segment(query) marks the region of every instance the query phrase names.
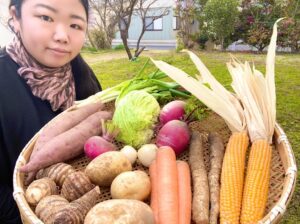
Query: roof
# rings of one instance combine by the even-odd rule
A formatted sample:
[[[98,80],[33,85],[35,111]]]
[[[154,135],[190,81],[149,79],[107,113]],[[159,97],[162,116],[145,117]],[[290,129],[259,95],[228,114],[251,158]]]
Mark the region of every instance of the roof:
[[[170,7],[175,6],[175,1],[173,0],[158,0],[150,7],[153,8],[166,7]],[[149,0],[145,2],[146,6],[148,1],[149,2],[148,4],[154,1],[155,0]]]

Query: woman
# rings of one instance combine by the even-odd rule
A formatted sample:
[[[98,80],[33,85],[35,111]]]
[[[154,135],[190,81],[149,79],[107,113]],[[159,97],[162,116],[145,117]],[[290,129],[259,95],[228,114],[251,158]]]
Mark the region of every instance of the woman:
[[[55,116],[72,105],[74,101],[83,99],[102,90],[93,72],[78,54],[84,43],[88,22],[88,0],[11,0],[9,8],[11,17],[9,24],[15,34],[13,41],[2,50],[0,56],[0,199],[0,223],[21,223],[18,210],[12,196],[12,176],[15,163],[18,156],[24,146],[32,137],[39,130],[50,120]]]

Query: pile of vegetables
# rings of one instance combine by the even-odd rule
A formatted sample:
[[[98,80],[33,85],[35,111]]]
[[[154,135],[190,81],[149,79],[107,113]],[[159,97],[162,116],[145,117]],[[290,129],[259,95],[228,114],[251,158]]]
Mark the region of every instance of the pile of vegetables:
[[[151,209],[144,201],[149,197],[151,190],[150,178],[146,172],[138,170],[132,170],[132,165],[125,155],[119,151],[110,151],[102,154],[91,161],[85,169],[81,171],[77,171],[70,169],[70,165],[63,163],[55,164],[39,171],[39,175],[27,188],[25,194],[27,201],[32,207],[39,218],[45,223],[74,223],[74,224],[102,222],[106,223],[122,222],[122,220],[131,220],[131,224],[140,221],[144,221],[144,223],[154,224],[154,216]],[[101,187],[109,187],[112,199],[99,203],[101,196]],[[116,216],[114,214],[115,210],[115,206],[124,211]]]
[[[234,59],[227,65],[233,80],[232,86],[236,94],[234,94],[225,89],[211,74],[199,58],[191,52],[188,53],[202,76],[198,76],[196,80],[181,70],[161,61],[152,60],[157,67],[195,96],[224,119],[226,123],[232,132],[232,134],[227,145],[222,166],[220,197],[220,223],[256,223],[263,217],[267,202],[269,181],[270,177],[270,168],[272,153],[272,147],[271,147],[275,124],[276,114],[276,101],[274,71],[277,31],[277,23],[279,20],[274,24],[272,37],[268,51],[265,76],[253,67],[252,69],[247,61],[243,64]],[[246,164],[246,154],[249,143],[249,136],[252,144],[248,163],[246,179],[244,184],[244,176]]]
[[[197,56],[188,50],[189,55],[201,74],[195,79],[182,71],[164,62],[151,60],[162,72],[157,71],[148,75],[142,75],[142,71],[133,79],[101,92],[83,101],[63,113],[52,121],[41,130],[28,163],[19,170],[28,174],[28,186],[25,193],[27,201],[41,220],[46,223],[162,223],[167,224],[216,223],[256,223],[262,218],[266,204],[269,184],[272,138],[274,130],[276,109],[275,108],[274,63],[277,27],[275,23],[268,54],[266,78],[247,63],[243,64],[234,59],[227,65],[233,79],[234,94],[224,88],[213,76]],[[225,149],[222,139],[218,133],[211,133],[207,136],[197,131],[191,131],[189,124],[192,112],[188,110],[189,104],[187,98],[191,98],[188,92],[224,119],[232,133]],[[84,153],[88,160],[87,166],[81,170],[76,170],[66,162]],[[244,175],[249,137],[252,143],[245,184]],[[115,100],[115,112],[104,111],[103,103]],[[111,199],[100,202],[102,188],[109,188]],[[207,140],[209,150],[209,166],[206,168],[204,148]],[[183,161],[178,158],[188,149],[188,161]],[[167,82],[160,80],[167,75],[177,82]],[[179,84],[187,90],[179,90]],[[143,169],[136,168],[143,165]]]

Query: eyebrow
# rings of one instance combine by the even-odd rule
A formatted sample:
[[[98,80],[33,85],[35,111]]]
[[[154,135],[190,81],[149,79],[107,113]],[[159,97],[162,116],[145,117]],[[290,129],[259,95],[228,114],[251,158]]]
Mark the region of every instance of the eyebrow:
[[[57,10],[54,8],[50,6],[45,4],[40,3],[38,4],[37,4],[33,7],[37,8],[40,7],[45,8],[53,12],[57,13]]]
[[[76,15],[72,14],[70,17],[74,19],[78,19],[84,21],[82,22],[86,22],[86,21],[83,17]]]
[[[38,4],[37,4],[33,7],[37,8],[40,7],[45,8],[55,13],[59,12],[54,8],[50,6],[45,4],[40,3]],[[78,15],[72,14],[69,16],[74,19],[78,19],[84,21],[82,22],[87,22],[85,21],[87,20],[82,17]]]

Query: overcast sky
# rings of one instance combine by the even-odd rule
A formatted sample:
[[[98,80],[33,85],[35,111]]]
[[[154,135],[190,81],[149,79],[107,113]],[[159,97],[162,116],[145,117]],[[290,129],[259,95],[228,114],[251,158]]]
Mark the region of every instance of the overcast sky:
[[[0,45],[1,47],[5,45],[10,41],[12,37],[12,33],[1,23],[0,24]],[[0,0],[0,11],[1,21],[3,21],[3,18],[8,18],[8,8],[9,0]]]

